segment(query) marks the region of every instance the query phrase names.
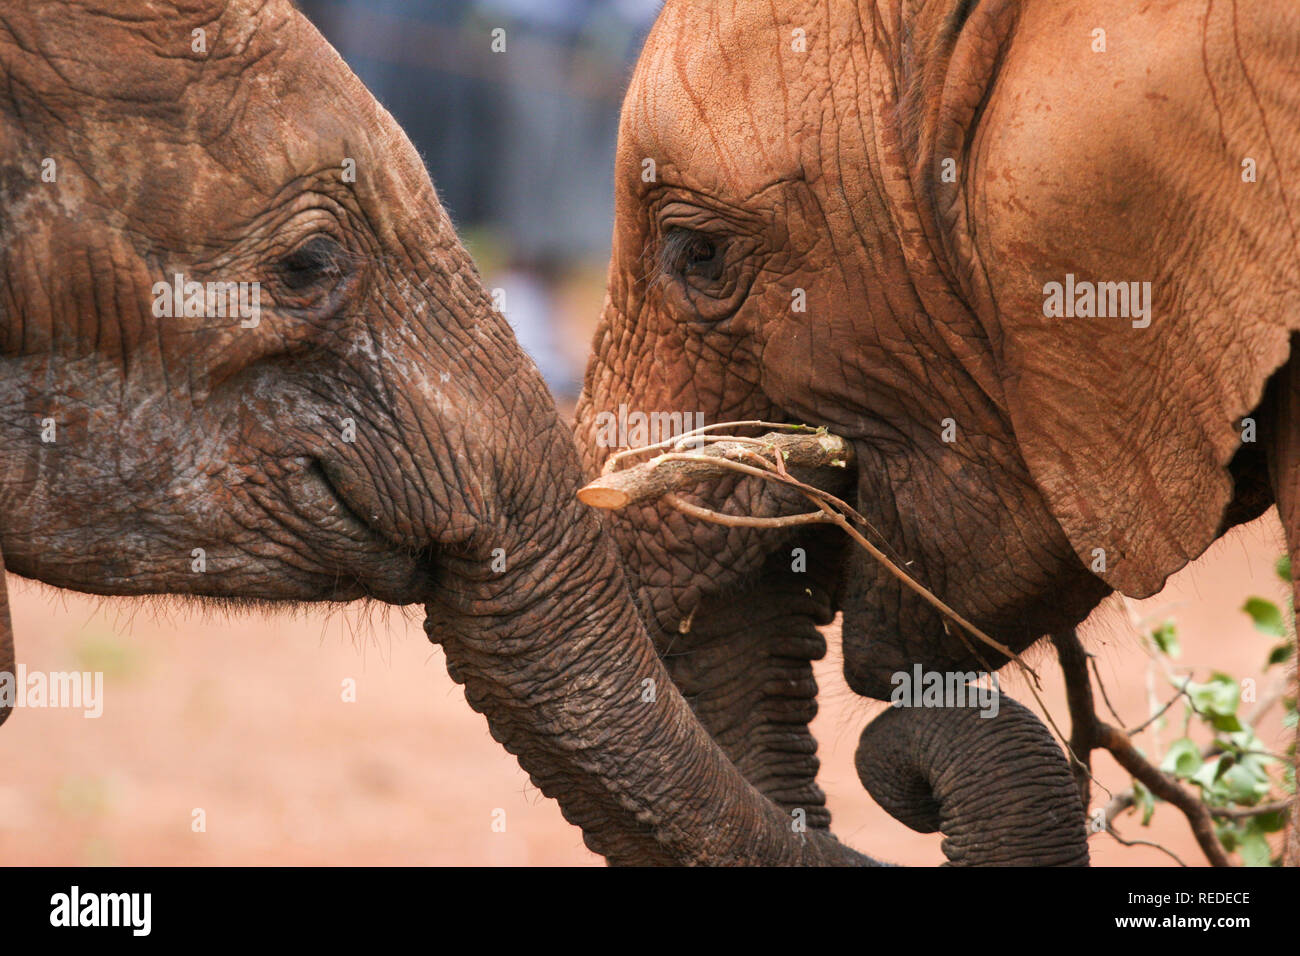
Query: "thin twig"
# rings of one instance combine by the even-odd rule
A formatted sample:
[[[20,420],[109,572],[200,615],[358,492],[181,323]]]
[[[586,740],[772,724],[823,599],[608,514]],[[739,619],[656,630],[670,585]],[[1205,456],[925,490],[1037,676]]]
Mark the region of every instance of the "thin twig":
[[[671,493],[663,496],[662,500],[672,508],[697,519],[725,526],[736,527],[781,528],[812,524],[825,524],[834,523],[821,511],[795,515],[766,518],[748,516],[728,515],[691,504],[685,501],[675,494]]]
[[[1120,765],[1154,794],[1179,808],[1187,819],[1194,836],[1211,865],[1225,867],[1232,865],[1217,837],[1208,808],[1195,796],[1176,783],[1173,779],[1147,762],[1136,750],[1128,736],[1116,727],[1097,720],[1093,730],[1100,746],[1108,750]]]
[[[817,503],[828,516],[885,567],[887,571],[924,600],[967,631],[1017,664],[1038,682],[1038,674],[1020,659],[1019,655],[992,638],[962,616],[896,565],[854,528],[843,515],[836,512],[825,502],[818,500]]]
[[[1208,809],[1212,816],[1227,819],[1240,819],[1286,811],[1291,808],[1291,800],[1281,800],[1252,807],[1232,808],[1212,807]]]
[[[1111,703],[1105,688],[1105,685],[1100,674],[1095,655],[1089,655],[1089,660],[1097,681],[1097,686],[1110,713],[1121,726],[1125,723]]]
[[[1112,827],[1108,827],[1106,832],[1114,839],[1122,845],[1130,847],[1137,846],[1146,846],[1159,850],[1172,858],[1182,867],[1187,867],[1187,864],[1182,860],[1172,851],[1158,843],[1152,841],[1140,840],[1129,840],[1122,837]]]
[[[1125,732],[1131,737],[1140,733],[1166,713],[1173,704],[1186,695],[1186,687],[1191,681],[1191,675],[1188,675],[1176,694],[1157,711],[1141,724]]]

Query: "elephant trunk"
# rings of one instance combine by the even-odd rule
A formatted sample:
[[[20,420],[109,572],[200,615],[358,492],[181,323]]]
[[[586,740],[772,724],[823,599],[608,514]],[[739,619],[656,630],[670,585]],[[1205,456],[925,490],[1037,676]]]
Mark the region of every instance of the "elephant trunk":
[[[544,793],[557,799],[567,820],[582,827],[587,845],[616,864],[817,865],[870,863],[822,832],[800,832],[789,816],[750,785],[696,719],[657,656],[624,581],[613,543],[602,533],[596,515],[577,506],[578,471],[575,458],[556,489],[559,517],[535,538],[536,558],[474,588],[467,576],[441,586],[428,608],[430,637],[444,646],[450,675],[465,686],[468,703],[487,716],[493,736],[510,750]],[[456,576],[456,561],[448,557],[443,569]]]
[[[436,426],[424,429],[432,436],[457,435],[453,448],[414,446],[400,468],[410,486],[430,489],[428,499],[459,519],[449,530],[436,523],[440,512],[430,505],[431,574],[425,630],[445,651],[449,675],[464,686],[469,705],[486,716],[492,736],[513,754],[543,793],[557,800],[566,819],[582,828],[587,846],[616,864],[819,865],[872,863],[823,832],[806,831],[750,784],[701,725],[660,661],[632,596],[613,541],[595,513],[576,499],[582,478],[577,451],[532,366],[507,338],[503,319],[488,317],[503,334],[493,348],[468,353],[482,363],[483,356],[504,355],[506,359],[444,382],[422,382],[429,363],[394,363],[393,381],[410,374],[399,394],[420,398],[439,389],[464,388],[466,398],[418,408]],[[441,476],[449,469],[458,475],[453,483]],[[476,413],[455,416],[468,406]]]
[[[1077,788],[1060,748],[1032,711],[1002,695],[995,716],[985,717],[979,707],[891,708],[869,724],[862,734],[855,759],[859,778],[875,800],[890,814],[918,832],[942,831],[949,866],[1087,866],[1089,858],[1083,808]]]
[[[833,619],[833,608],[815,570],[805,574],[790,574],[788,555],[778,552],[752,586],[733,594],[704,598],[687,624],[666,633],[652,629],[663,664],[704,727],[740,771],[760,791],[787,814],[789,823],[799,822],[811,830],[830,828],[830,815],[817,780],[817,745],[809,726],[817,711],[817,685],[811,663],[825,656],[826,640],[816,627]]]

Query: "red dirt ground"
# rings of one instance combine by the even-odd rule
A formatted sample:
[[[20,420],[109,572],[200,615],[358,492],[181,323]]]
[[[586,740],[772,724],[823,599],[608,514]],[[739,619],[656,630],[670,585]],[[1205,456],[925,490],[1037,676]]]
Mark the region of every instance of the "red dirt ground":
[[[7,864],[402,864],[596,865],[600,862],[491,736],[446,674],[440,652],[425,641],[417,614],[347,611],[280,617],[211,618],[198,609],[120,600],[100,601],[9,578],[19,659],[31,670],[105,670],[106,704],[99,720],[68,710],[20,710],[0,732],[0,862]],[[1238,609],[1249,593],[1284,599],[1270,567],[1281,548],[1280,530],[1271,516],[1221,542],[1155,598],[1135,605],[1140,616],[1179,618],[1185,657],[1203,679],[1212,667],[1256,678],[1270,644]],[[939,835],[917,835],[885,815],[860,788],[851,764],[858,733],[880,706],[853,697],[840,678],[838,635],[831,634],[831,652],[818,669],[823,709],[815,725],[823,760],[822,776],[839,835],[851,845],[885,859],[914,865],[940,862]],[[1111,698],[1130,726],[1146,716],[1148,662],[1125,609],[1112,601],[1082,629],[1087,645],[1098,654]],[[1178,812],[1162,805],[1150,830],[1121,817],[1120,830],[1128,837],[1160,841],[1193,865],[1204,864]],[[1168,865],[1173,861],[1155,849],[1121,847],[1104,834],[1091,840],[1094,865]],[[1068,721],[1051,650],[1033,652],[1049,687],[1047,701],[1063,727]],[[1105,756],[1096,773],[1113,790],[1126,784],[1125,775]],[[1007,672],[1003,685],[1015,698],[1032,703],[1021,679]],[[1286,746],[1275,719],[1261,733],[1276,750]],[[356,703],[341,700],[346,679],[356,680]],[[206,814],[206,832],[192,832],[195,808]],[[492,829],[496,810],[505,812],[505,832]]]

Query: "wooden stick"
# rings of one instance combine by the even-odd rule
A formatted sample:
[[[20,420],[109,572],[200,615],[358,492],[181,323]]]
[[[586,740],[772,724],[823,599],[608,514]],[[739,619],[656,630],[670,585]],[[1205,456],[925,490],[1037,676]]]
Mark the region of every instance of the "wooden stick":
[[[849,444],[839,437],[818,429],[815,433],[781,434],[770,433],[757,441],[771,444],[771,458],[763,461],[774,468],[758,468],[739,459],[755,457],[754,439],[721,440],[699,451],[667,453],[622,471],[607,472],[578,492],[579,499],[590,506],[614,510],[642,501],[663,498],[683,513],[721,524],[745,527],[785,527],[822,521],[809,514],[772,518],[732,517],[689,505],[672,492],[733,471],[775,481],[800,490],[824,512],[826,522],[837,524],[899,581],[973,636],[1006,656],[1037,683],[1038,675],[1021,657],[965,619],[895,563],[851,525],[847,514],[866,524],[864,518],[844,502],[822,490],[786,474],[785,465],[847,467],[852,460]],[[1030,690],[1038,700],[1038,694],[1031,683]]]
[[[779,453],[783,467],[848,469],[853,463],[852,447],[840,437],[824,432],[790,434],[768,433],[758,439],[726,440],[713,442],[685,454],[675,451],[659,455],[639,465],[600,476],[578,492],[579,499],[589,506],[609,510],[615,510],[691,488],[703,481],[723,476],[735,470],[720,462],[728,461],[737,462],[764,453],[772,462]]]

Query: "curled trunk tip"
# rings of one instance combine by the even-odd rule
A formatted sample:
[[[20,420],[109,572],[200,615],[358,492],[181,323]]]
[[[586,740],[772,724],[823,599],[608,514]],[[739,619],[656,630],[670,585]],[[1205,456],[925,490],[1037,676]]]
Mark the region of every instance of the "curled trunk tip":
[[[918,832],[942,832],[949,865],[1087,866],[1089,860],[1084,807],[1062,750],[1033,712],[1003,695],[993,717],[980,707],[890,708],[864,729],[855,758],[859,778],[870,794],[888,813]]]

